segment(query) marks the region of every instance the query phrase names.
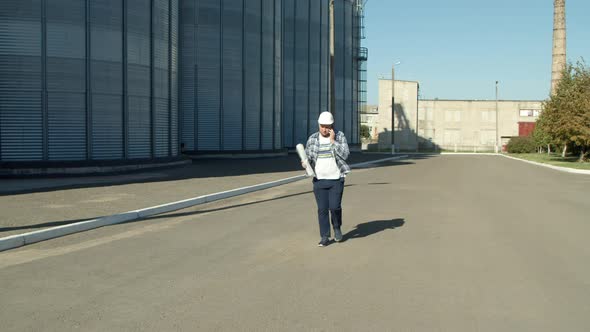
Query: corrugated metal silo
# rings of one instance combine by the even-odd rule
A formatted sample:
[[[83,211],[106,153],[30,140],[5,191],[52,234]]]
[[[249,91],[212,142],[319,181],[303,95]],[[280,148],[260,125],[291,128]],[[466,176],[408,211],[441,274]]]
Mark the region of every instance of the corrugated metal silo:
[[[0,5],[0,162],[48,162],[149,159],[178,156],[177,121],[177,58],[178,0],[51,0],[1,0]]]
[[[335,115],[336,127],[340,130],[344,132],[350,144],[359,144],[358,125],[358,104],[357,100],[358,88],[357,82],[358,78],[357,54],[358,50],[358,34],[356,30],[358,26],[356,11],[356,0],[335,0],[334,7],[335,35],[335,59],[334,63],[335,81]]]
[[[284,23],[283,84],[284,141],[285,147],[293,147],[299,143],[305,143],[309,135],[317,130],[317,115],[323,111],[328,111],[329,39],[329,0],[284,0]]]
[[[181,29],[181,85],[182,141],[187,152],[199,152],[274,151],[282,148],[281,131],[281,66],[281,24],[282,0],[182,0],[181,5],[182,20]]]

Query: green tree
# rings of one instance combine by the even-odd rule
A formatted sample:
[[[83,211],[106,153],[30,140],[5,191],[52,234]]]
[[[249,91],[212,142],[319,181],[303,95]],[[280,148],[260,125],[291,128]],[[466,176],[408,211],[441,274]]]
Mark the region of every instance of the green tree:
[[[536,146],[538,148],[541,150],[546,148],[548,154],[552,151],[550,147],[552,142],[552,138],[547,132],[542,129],[543,127],[542,120],[543,122],[543,117],[540,117],[537,121],[537,123],[531,135]]]
[[[590,70],[586,67],[584,62],[580,61],[575,66],[568,64],[564,70],[561,78],[555,92],[544,104],[544,109],[538,121],[539,130],[543,131],[543,135],[537,134],[539,136],[545,136],[549,138],[552,143],[562,147],[562,157],[565,157],[568,147],[574,148],[578,148],[580,152],[580,161],[585,160],[590,146]]]

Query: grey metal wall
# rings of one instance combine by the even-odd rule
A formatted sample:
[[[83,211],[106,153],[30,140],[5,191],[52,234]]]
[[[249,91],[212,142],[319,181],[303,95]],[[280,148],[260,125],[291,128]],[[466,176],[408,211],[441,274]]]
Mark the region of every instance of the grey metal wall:
[[[335,36],[335,59],[334,63],[335,77],[335,115],[336,127],[345,133],[350,144],[359,144],[359,114],[357,98],[358,98],[358,63],[357,59],[359,43],[358,28],[358,18],[356,4],[357,0],[335,0],[334,6]]]
[[[182,21],[181,26],[181,84],[182,142],[187,152],[248,151],[269,151],[282,149],[281,124],[281,58],[282,0],[181,0]]]
[[[329,111],[329,0],[284,0],[283,61],[283,83],[284,141],[285,147],[293,147],[299,143],[305,143],[309,135],[318,130],[317,119],[318,114],[324,111]],[[356,0],[335,0],[334,5],[335,47],[334,67],[335,81],[335,128],[344,132],[350,144],[359,144],[358,82],[358,69],[357,56],[359,44],[358,25],[358,16],[356,12]]]
[[[284,141],[285,147],[293,147],[299,143],[305,143],[309,135],[317,130],[317,116],[324,111],[328,111],[329,51],[329,0],[284,0],[283,61],[283,85]]]
[[[0,162],[122,160],[178,156],[177,97],[178,0],[1,0],[0,5]]]

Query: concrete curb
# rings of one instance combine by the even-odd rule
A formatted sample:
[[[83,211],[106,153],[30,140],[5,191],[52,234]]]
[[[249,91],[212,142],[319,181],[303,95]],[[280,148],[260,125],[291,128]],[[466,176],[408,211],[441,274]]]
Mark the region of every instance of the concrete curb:
[[[130,221],[170,212],[194,206],[241,195],[274,187],[306,179],[307,175],[296,176],[274,181],[206,195],[142,209],[125,212],[117,214],[65,225],[59,226],[37,231],[0,238],[0,251],[16,248],[30,244],[96,228]],[[361,168],[371,164],[404,158],[405,155],[391,157],[352,165],[351,168]]]
[[[553,169],[556,170],[569,173],[578,174],[590,175],[590,170],[583,170],[575,169],[564,167],[557,166],[531,161],[510,156],[501,154],[503,157],[535,165]]]
[[[191,164],[193,160],[188,159],[182,160],[162,163],[142,164],[136,164],[112,166],[96,166],[74,167],[60,167],[38,168],[8,169],[0,168],[0,177],[24,176],[47,175],[86,175],[133,171],[142,170],[154,170],[162,168],[166,168],[180,166]]]
[[[498,153],[492,153],[494,152],[486,153],[464,152],[442,152],[441,155],[471,155],[475,156],[480,155],[485,155],[494,156],[501,155]]]

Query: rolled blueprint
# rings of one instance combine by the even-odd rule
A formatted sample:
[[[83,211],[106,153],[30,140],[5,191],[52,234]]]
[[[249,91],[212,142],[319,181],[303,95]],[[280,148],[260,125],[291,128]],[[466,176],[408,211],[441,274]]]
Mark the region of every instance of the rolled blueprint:
[[[314,171],[308,161],[307,154],[306,156],[305,150],[302,144],[297,144],[296,149],[301,161],[305,162],[307,167],[306,168],[307,175],[310,177],[315,177],[315,175]]]

